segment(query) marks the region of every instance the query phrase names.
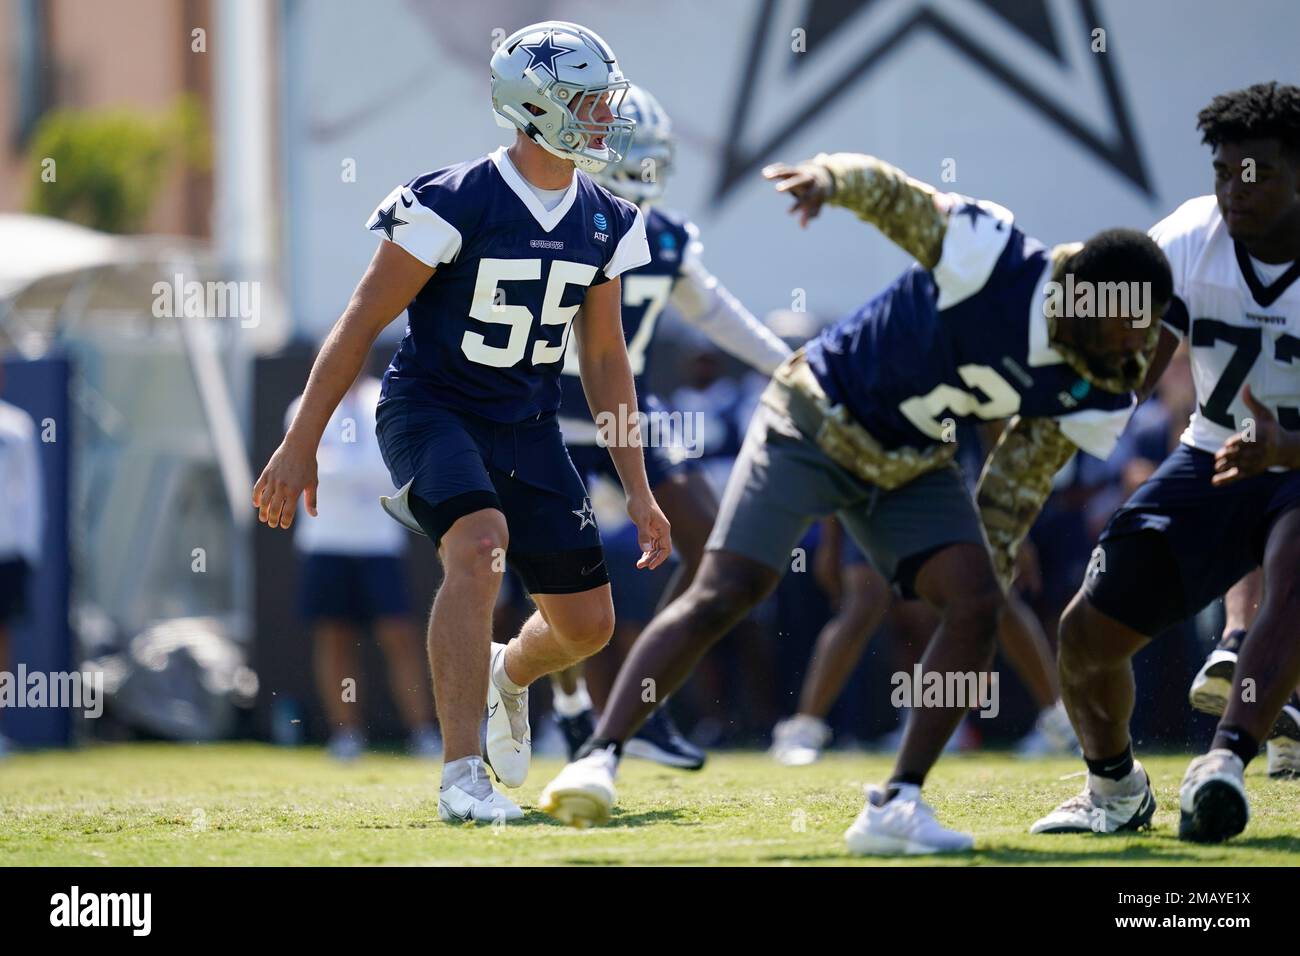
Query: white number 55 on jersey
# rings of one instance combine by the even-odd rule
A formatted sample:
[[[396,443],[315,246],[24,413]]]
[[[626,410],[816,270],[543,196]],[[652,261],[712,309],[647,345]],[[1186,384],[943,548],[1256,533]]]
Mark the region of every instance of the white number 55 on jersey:
[[[499,368],[512,367],[525,357],[533,322],[533,312],[524,305],[495,304],[494,297],[500,282],[540,279],[541,259],[508,259],[482,258],[480,264],[469,315],[482,322],[510,326],[509,339],[504,347],[489,346],[481,333],[466,330],[461,343],[462,353],[472,362]],[[563,357],[570,324],[579,306],[561,306],[560,302],[566,285],[588,286],[597,271],[593,265],[557,260],[551,265],[541,311],[540,324],[564,326],[558,345],[551,345],[541,338],[534,343],[531,359],[533,365],[554,363]]]

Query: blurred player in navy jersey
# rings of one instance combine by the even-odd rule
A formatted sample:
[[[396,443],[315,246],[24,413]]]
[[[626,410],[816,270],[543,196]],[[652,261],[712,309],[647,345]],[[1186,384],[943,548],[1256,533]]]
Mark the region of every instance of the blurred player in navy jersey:
[[[649,91],[632,85],[624,103],[624,113],[636,122],[632,146],[621,162],[608,165],[595,177],[614,194],[639,205],[645,220],[651,261],[622,277],[622,322],[642,414],[671,421],[661,400],[645,391],[650,353],[661,312],[666,306],[728,352],[769,376],[790,353],[789,348],[749,312],[701,263],[702,246],[697,229],[689,220],[658,205],[672,167],[674,146],[669,117]],[[646,471],[654,495],[670,522],[679,565],[661,600],[661,608],[683,592],[695,575],[718,507],[705,478],[688,467],[689,458],[675,461],[663,442],[645,448]],[[572,339],[562,378],[561,425],[571,457],[588,483],[602,475],[616,479],[615,464],[603,443],[581,382],[578,343]],[[627,744],[624,752],[683,769],[699,769],[705,754],[683,738],[672,723],[662,702]],[[580,668],[553,675],[556,713],[572,757],[594,729],[591,698]],[[619,660],[602,660],[602,669],[613,675]],[[618,650],[611,645],[604,657]]]
[[[1173,265],[1175,300],[1166,314],[1153,379],[1183,337],[1189,340],[1197,403],[1179,447],[1109,520],[1081,588],[1062,618],[1059,662],[1064,698],[1081,742],[1089,770],[1084,790],[1032,825],[1033,832],[1121,831],[1146,826],[1155,806],[1146,772],[1134,758],[1128,724],[1136,694],[1130,659],[1156,634],[1199,611],[1230,588],[1225,645],[1217,650],[1235,666],[1218,687],[1202,687],[1205,709],[1223,713],[1209,751],[1191,762],[1180,787],[1180,837],[1197,842],[1219,842],[1244,830],[1249,814],[1243,771],[1270,734],[1300,736],[1299,711],[1288,702],[1300,677],[1300,650],[1295,623],[1300,615],[1300,283],[1300,88],[1271,82],[1217,96],[1198,116],[1198,128],[1213,154],[1215,193],[1187,201],[1150,231]],[[1263,570],[1263,597],[1249,600],[1259,580],[1237,583],[1258,568]]]
[[[516,131],[512,145],[475,160],[427,173],[391,190],[367,223],[380,241],[375,257],[314,365],[297,414],[253,491],[260,519],[273,527],[291,526],[297,496],[305,490],[308,513],[316,512],[316,449],[331,414],[356,376],[376,335],[405,308],[407,330],[385,375],[376,431],[397,494],[381,501],[392,517],[435,540],[445,573],[430,616],[428,649],[445,749],[438,812],[447,821],[516,819],[523,811],[491,784],[482,755],[500,782],[515,788],[525,781],[531,757],[527,691],[530,682],[576,663],[603,648],[613,629],[613,610],[599,534],[586,488],[566,453],[556,417],[561,366],[570,334],[579,338],[583,385],[593,408],[615,416],[637,404],[620,318],[621,274],[649,262],[643,215],[635,205],[613,196],[587,176],[623,158],[635,124],[618,113],[628,85],[610,48],[597,34],[571,22],[547,21],[517,31],[502,42],[491,59],[492,104],[499,124]],[[655,568],[671,554],[670,527],[651,494],[639,445],[621,444],[610,449],[643,550],[638,567]],[[507,562],[529,590],[537,609],[507,646],[491,643],[492,610]],[[485,707],[488,715],[485,749],[478,738]]]
[[[653,708],[641,696],[642,681],[653,680],[661,696],[677,688],[709,646],[774,588],[809,522],[834,512],[887,580],[931,605],[942,618],[921,664],[928,673],[977,675],[989,668],[1020,545],[1050,490],[1052,476],[1080,448],[1105,458],[1126,424],[1156,344],[1159,317],[1172,295],[1168,261],[1147,235],[1126,230],[1105,231],[1085,243],[1047,248],[1018,230],[1006,208],[940,192],[873,156],[823,153],[798,167],[772,166],[764,174],[797,200],[793,209],[805,224],[828,202],[851,209],[912,255],[919,263],[856,312],[820,334],[779,368],[748,431],[697,576],[688,591],[651,622],[624,664],[588,750],[544,788],[539,805],[557,818],[580,825],[606,820],[615,800],[614,778],[623,744]],[[874,788],[845,838],[854,853],[907,854],[968,850],[974,838],[942,826],[920,794],[924,780],[972,701],[912,707],[893,775],[884,787]],[[954,463],[956,421],[1010,419],[981,475],[976,506]],[[1065,291],[1099,287],[1104,281],[1136,291],[1126,305],[1089,307]]]

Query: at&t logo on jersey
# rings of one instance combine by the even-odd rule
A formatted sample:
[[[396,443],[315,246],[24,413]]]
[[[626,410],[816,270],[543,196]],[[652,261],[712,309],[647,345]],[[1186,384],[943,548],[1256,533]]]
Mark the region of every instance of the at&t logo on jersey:
[[[605,231],[608,226],[608,221],[604,214],[600,212],[596,212],[593,216],[593,223],[596,229],[593,235],[594,239],[604,242],[608,240],[609,236]]]

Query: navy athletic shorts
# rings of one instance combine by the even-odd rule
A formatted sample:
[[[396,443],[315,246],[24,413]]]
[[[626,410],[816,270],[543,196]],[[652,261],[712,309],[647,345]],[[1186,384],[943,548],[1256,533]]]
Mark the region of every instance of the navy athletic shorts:
[[[299,605],[303,618],[309,621],[321,619],[339,619],[361,624],[369,623],[377,618],[399,616],[409,613],[410,606],[405,585],[402,561],[395,556],[314,553],[305,555],[300,578]]]
[[[1092,606],[1142,634],[1154,635],[1200,611],[1261,563],[1269,533],[1281,515],[1300,504],[1300,472],[1264,473],[1217,488],[1212,485],[1214,454],[1181,444],[1114,515],[1103,531],[1085,577],[1084,590]]]
[[[379,404],[376,429],[381,452],[394,484],[399,488],[411,481],[412,509],[422,528],[437,543],[458,518],[489,507],[503,512],[510,538],[506,557],[530,593],[576,593],[604,585],[609,582],[595,517],[585,486],[567,452],[554,412],[520,423],[502,423],[407,397],[394,397]]]

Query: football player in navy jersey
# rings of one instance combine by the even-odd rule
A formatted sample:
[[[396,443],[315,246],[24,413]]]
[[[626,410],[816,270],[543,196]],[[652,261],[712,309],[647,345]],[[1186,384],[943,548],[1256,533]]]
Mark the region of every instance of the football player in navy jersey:
[[[641,700],[642,681],[653,680],[661,696],[679,686],[708,646],[775,587],[792,549],[812,520],[834,513],[883,574],[907,596],[919,596],[938,612],[941,622],[923,657],[921,669],[947,683],[962,675],[968,687],[992,664],[997,627],[1020,544],[1050,491],[1052,477],[1078,448],[1107,457],[1131,413],[1158,337],[1158,321],[1173,293],[1169,264],[1154,242],[1138,231],[1109,230],[1083,243],[1047,248],[1019,231],[1004,207],[937,191],[873,156],[823,153],[796,167],[777,165],[765,170],[806,224],[828,202],[851,209],[916,258],[917,264],[851,316],[825,330],[778,369],[753,420],[726,490],[701,568],[690,588],[651,623],[624,664],[591,744],[543,790],[539,805],[560,820],[582,824],[606,819],[615,800],[614,780],[622,746],[653,706]],[[921,785],[973,701],[964,694],[931,707],[915,687],[907,727],[888,785],[870,790],[865,807],[845,836],[852,853],[917,854],[970,849],[974,838],[941,826],[921,796]],[[953,462],[956,420],[1011,419],[986,463],[974,502]],[[1127,289],[1129,300],[1095,301],[1102,288]]]
[[[567,667],[603,648],[613,629],[613,610],[598,530],[582,480],[567,456],[556,417],[561,365],[570,335],[580,340],[582,381],[593,408],[616,411],[637,402],[620,319],[620,275],[649,261],[643,214],[588,178],[626,151],[634,123],[618,114],[627,85],[612,51],[598,35],[576,24],[547,20],[506,37],[491,59],[492,103],[499,123],[516,131],[513,144],[482,158],[433,171],[392,190],[367,222],[380,241],[370,267],[322,348],[293,421],[253,491],[259,519],[273,527],[291,526],[299,494],[316,514],[316,450],[323,430],[380,331],[405,308],[407,329],[383,381],[376,430],[397,494],[382,503],[393,518],[435,540],[445,573],[429,622],[428,648],[445,750],[438,811],[442,820],[501,820],[521,817],[520,808],[492,786],[484,767],[478,734],[487,702],[486,758],[499,781],[516,788],[525,781],[531,754],[526,687],[539,677]],[[670,527],[650,491],[639,446],[610,448],[644,552],[637,567],[654,569],[671,553]],[[538,609],[508,646],[491,643],[491,613],[507,561],[530,591]]]
[[[1218,96],[1198,115],[1198,129],[1213,152],[1214,194],[1188,200],[1149,231],[1173,265],[1175,298],[1165,317],[1155,372],[1183,337],[1188,339],[1197,403],[1178,447],[1111,518],[1102,534],[1082,586],[1061,619],[1059,664],[1064,698],[1080,738],[1089,771],[1084,789],[1032,825],[1032,833],[1114,832],[1146,826],[1154,807],[1147,773],[1134,756],[1128,725],[1136,697],[1131,659],[1155,634],[1194,614],[1232,588],[1226,639],[1207,665],[1228,664],[1217,688],[1199,679],[1200,706],[1222,715],[1208,752],[1191,761],[1180,787],[1180,839],[1216,843],[1242,832],[1250,817],[1243,771],[1265,741],[1277,734],[1272,771],[1288,776],[1300,744],[1300,711],[1290,699],[1300,677],[1300,646],[1295,639],[1295,622],[1300,613],[1300,308],[1300,87],[1270,81]]]
[[[673,145],[670,119],[650,92],[633,85],[625,96],[623,113],[636,122],[632,145],[620,163],[611,163],[595,177],[614,194],[638,204],[644,216],[652,261],[623,275],[622,321],[643,422],[664,410],[661,402],[643,388],[655,332],[662,310],[667,306],[725,350],[769,376],[791,351],[722,286],[701,263],[702,246],[696,226],[688,220],[657,205],[672,167]],[[663,443],[645,447],[646,470],[652,492],[669,519],[680,565],[660,600],[662,608],[684,591],[697,570],[718,506],[705,477],[672,458]],[[561,381],[560,423],[572,460],[589,483],[600,475],[616,479],[615,467],[596,424],[579,376],[578,342],[572,338]],[[678,732],[662,704],[627,743],[626,753],[684,769],[699,769],[705,755]],[[594,728],[591,702],[580,667],[554,676],[556,715],[573,757]],[[602,660],[602,670],[612,675],[619,662]],[[603,655],[616,653],[613,645]]]

